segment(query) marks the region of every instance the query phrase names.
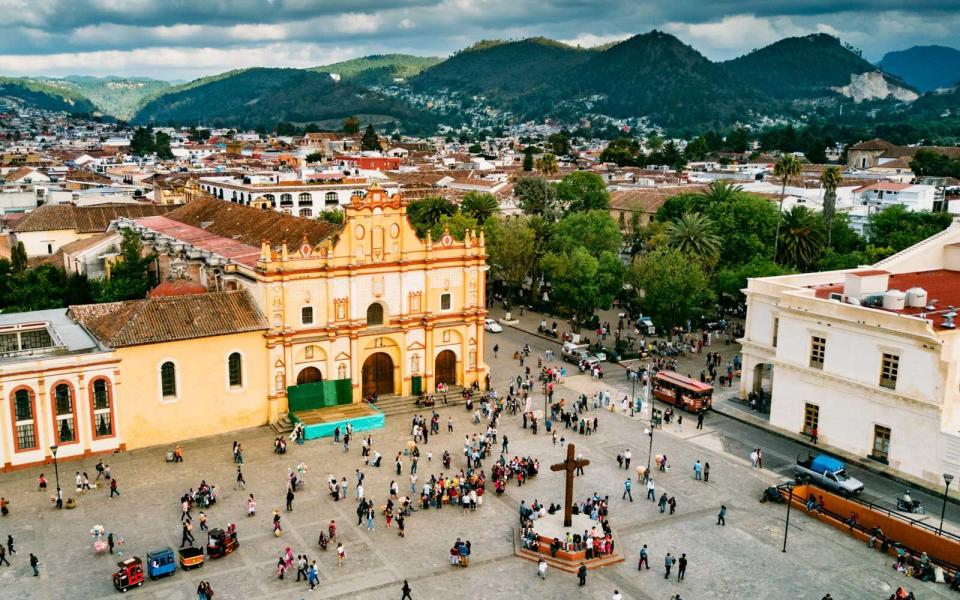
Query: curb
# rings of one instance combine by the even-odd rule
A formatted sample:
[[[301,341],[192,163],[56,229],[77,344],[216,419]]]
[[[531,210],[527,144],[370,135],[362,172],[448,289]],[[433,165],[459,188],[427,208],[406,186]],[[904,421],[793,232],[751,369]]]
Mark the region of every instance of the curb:
[[[932,488],[928,482],[879,468],[875,464],[837,449],[828,446],[814,445],[800,436],[771,426],[758,423],[756,419],[747,415],[738,415],[736,411],[732,411],[725,409],[718,409],[715,405],[710,409],[716,413],[736,421],[764,431],[799,444],[810,450],[817,450],[818,453],[835,455],[844,461],[870,472],[914,489],[921,489],[937,498],[943,499],[943,491]],[[952,494],[946,498],[951,503],[960,507],[960,499]]]

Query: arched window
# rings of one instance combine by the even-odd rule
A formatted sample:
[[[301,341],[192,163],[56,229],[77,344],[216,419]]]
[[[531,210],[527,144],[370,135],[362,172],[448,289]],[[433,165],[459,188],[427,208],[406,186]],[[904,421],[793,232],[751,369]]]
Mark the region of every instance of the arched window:
[[[165,398],[175,398],[177,395],[176,368],[173,362],[169,361],[162,364],[160,373],[161,377],[161,386],[162,396]]]
[[[265,194],[264,193],[263,198],[269,202],[271,208],[275,208],[276,206],[276,200],[274,195],[272,194]]]
[[[383,306],[378,303],[372,303],[367,310],[367,325],[382,325],[384,320],[384,313]]]
[[[339,204],[338,193],[330,191],[325,194],[325,204]]]
[[[357,190],[352,193],[351,198],[363,199],[366,195],[366,192],[362,190]]]
[[[60,383],[54,389],[55,437],[58,443],[69,443],[77,441],[76,435],[73,394],[70,386],[64,383]]]
[[[280,206],[293,206],[293,199],[292,194],[288,193],[284,193],[280,195]]]
[[[312,206],[312,198],[311,194],[307,192],[304,192],[299,194],[298,198],[298,202],[299,206]]]
[[[304,306],[301,310],[301,320],[302,324],[307,325],[313,324],[314,320],[313,306]]]
[[[234,352],[229,355],[228,360],[228,369],[229,385],[232,387],[236,386],[237,387],[242,386],[242,358],[239,352]]]
[[[101,378],[94,381],[92,385],[91,401],[94,438],[113,436],[112,419],[113,421],[112,406],[112,400],[108,380]]]
[[[312,217],[312,209],[308,208],[303,208],[298,211],[298,216],[300,217],[304,217],[308,218]]]
[[[38,448],[36,429],[34,402],[33,394],[28,389],[20,389],[14,392],[13,404],[16,451],[34,449]]]

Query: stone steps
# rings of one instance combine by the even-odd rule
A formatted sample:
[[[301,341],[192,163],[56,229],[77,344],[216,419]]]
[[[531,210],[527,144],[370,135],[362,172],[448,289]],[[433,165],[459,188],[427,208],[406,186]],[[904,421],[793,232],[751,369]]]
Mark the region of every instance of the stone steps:
[[[284,413],[278,421],[269,425],[274,432],[279,435],[284,435],[288,434],[293,430],[294,426],[288,415]]]
[[[424,407],[418,408],[416,405],[417,396],[389,396],[387,397],[379,398],[375,406],[386,416],[398,415],[430,411],[431,407]],[[448,402],[446,406],[460,405],[465,404],[462,395],[462,387],[455,387],[451,386],[447,394]],[[440,401],[440,396],[435,394],[434,398],[438,401],[434,408],[438,408],[444,406]]]
[[[537,552],[523,547],[520,540],[520,530],[514,527],[514,545],[515,555],[533,562],[538,562],[542,557],[551,568],[571,573],[576,573],[581,563],[585,564],[588,570],[598,569],[620,563],[625,561],[624,556],[620,553],[619,542],[615,534],[614,539],[616,543],[614,554],[587,560],[574,560],[570,561],[550,556],[549,547]]]

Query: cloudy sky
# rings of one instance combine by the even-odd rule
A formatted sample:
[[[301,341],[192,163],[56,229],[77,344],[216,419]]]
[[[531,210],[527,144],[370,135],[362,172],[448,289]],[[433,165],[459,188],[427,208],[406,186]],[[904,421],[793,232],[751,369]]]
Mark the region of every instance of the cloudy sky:
[[[655,28],[670,32],[715,60],[731,58],[785,37],[815,32],[828,32],[862,49],[867,60],[878,61],[885,52],[920,44],[960,45],[960,0],[285,0],[0,0],[0,75],[64,75],[71,74],[145,76],[167,79],[188,79],[246,66],[315,66],[368,54],[397,52],[443,56],[482,39],[546,36],[575,44],[592,45],[617,40]]]

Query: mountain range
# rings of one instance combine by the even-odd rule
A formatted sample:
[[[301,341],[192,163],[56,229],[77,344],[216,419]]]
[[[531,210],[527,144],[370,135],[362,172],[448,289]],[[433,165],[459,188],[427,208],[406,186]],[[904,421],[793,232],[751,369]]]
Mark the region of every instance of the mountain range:
[[[489,109],[510,111],[514,120],[558,118],[571,123],[595,113],[617,118],[643,117],[670,129],[723,127],[765,116],[798,116],[843,105],[845,111],[933,116],[960,111],[960,95],[944,86],[956,81],[949,58],[960,53],[945,47],[919,47],[888,55],[875,67],[853,49],[826,33],[787,38],[729,61],[715,62],[668,33],[653,31],[595,49],[575,47],[545,38],[481,41],[444,59],[395,54],[371,56],[308,69],[266,68],[240,69],[178,85],[133,78],[0,79],[0,96],[59,110],[106,113],[135,123],[272,127],[279,121],[335,127],[348,114],[370,122],[400,122],[407,131],[427,131],[441,123],[456,125],[467,122],[466,110],[479,104]]]

